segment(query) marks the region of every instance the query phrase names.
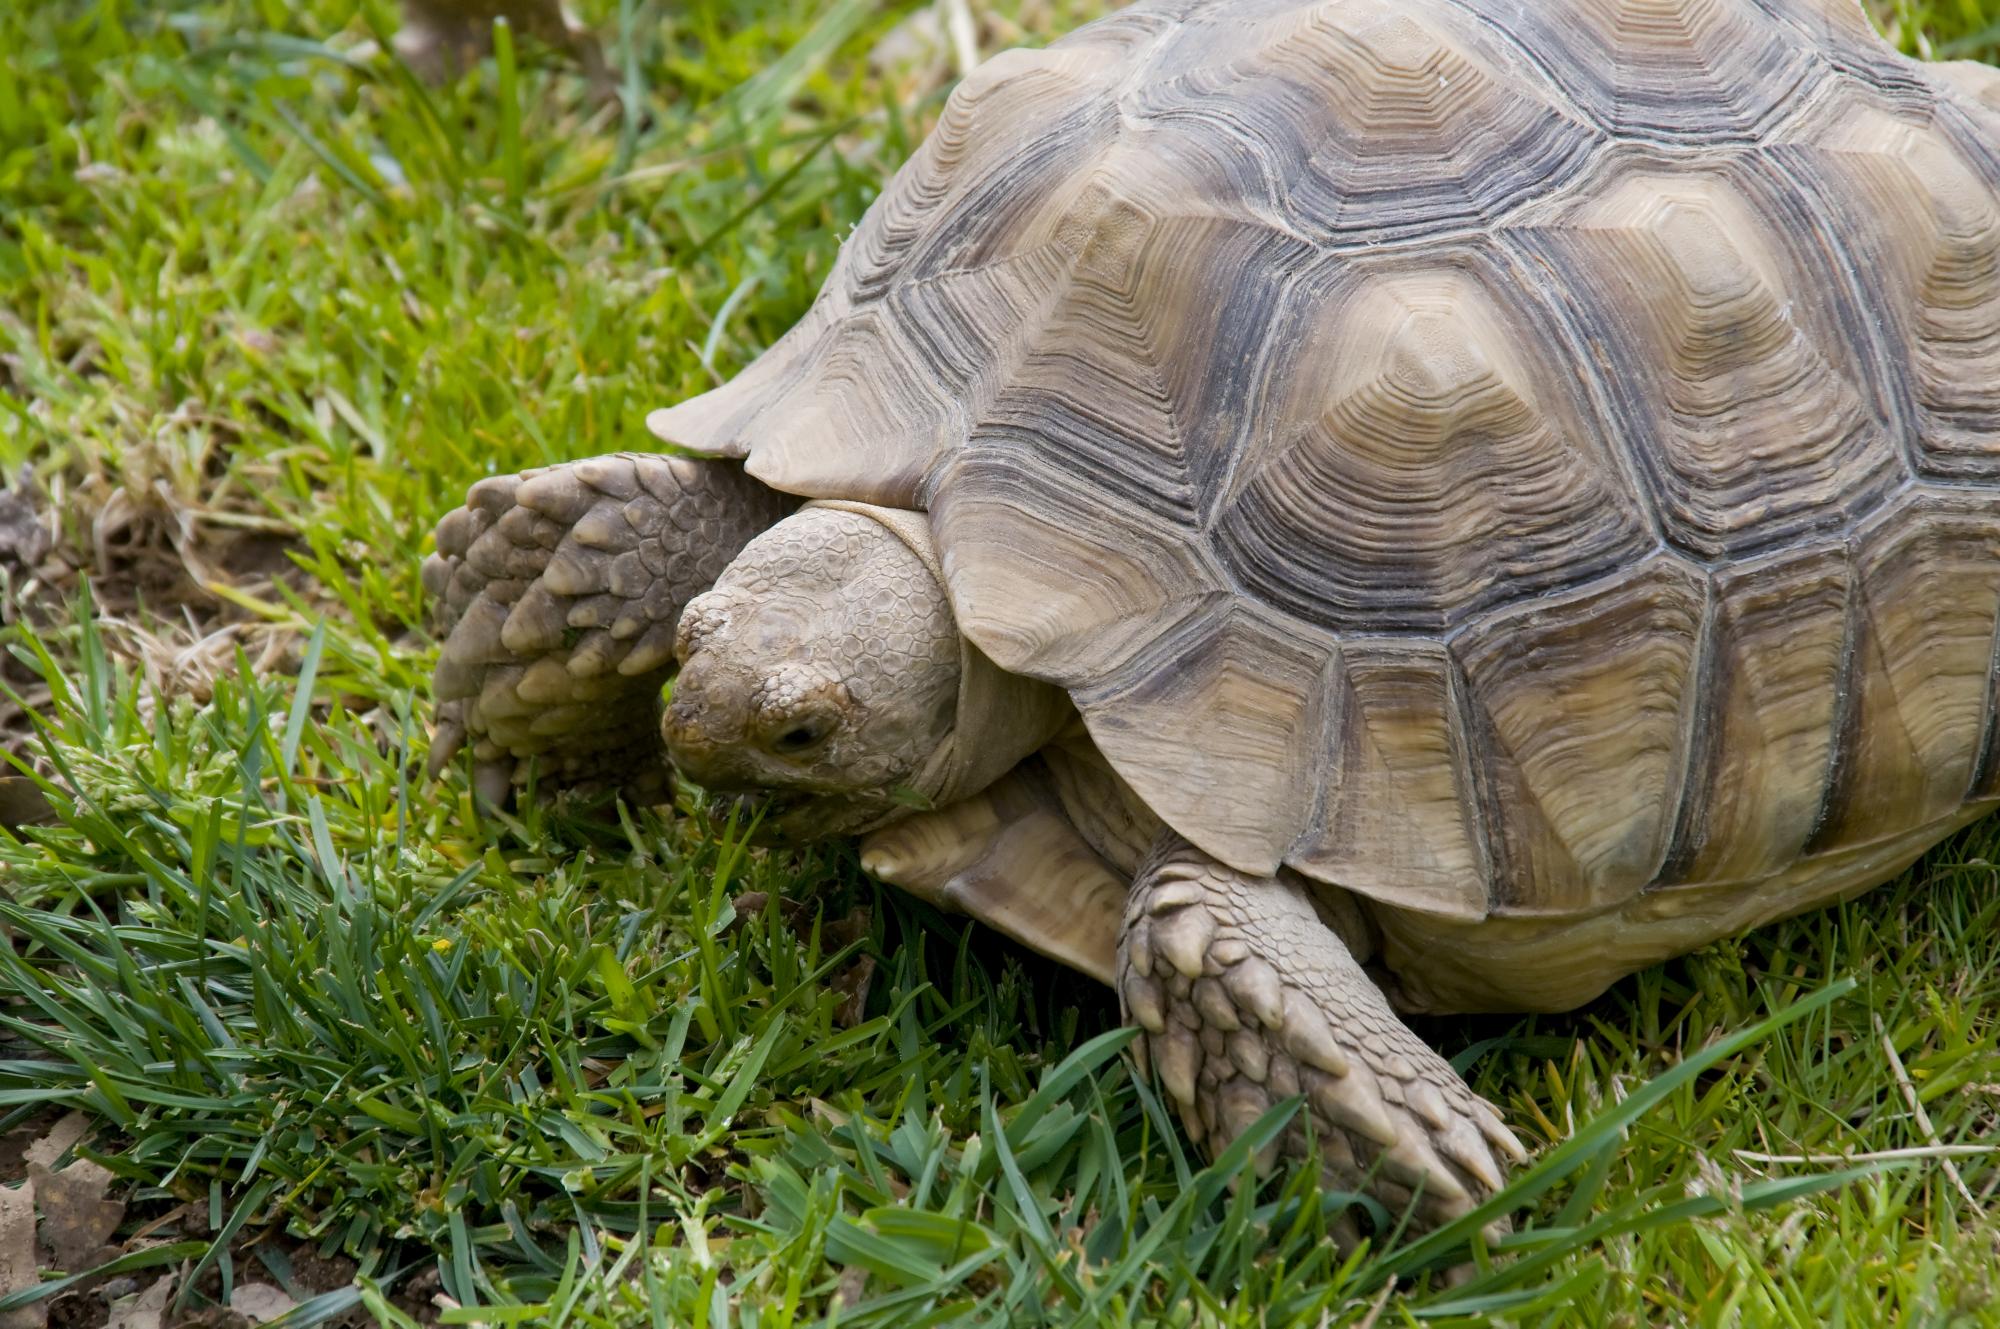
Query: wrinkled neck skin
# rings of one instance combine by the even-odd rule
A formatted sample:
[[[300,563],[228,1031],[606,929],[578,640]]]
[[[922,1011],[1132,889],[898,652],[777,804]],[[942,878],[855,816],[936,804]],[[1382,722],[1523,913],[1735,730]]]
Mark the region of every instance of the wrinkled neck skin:
[[[681,774],[712,792],[737,795],[761,816],[761,838],[793,842],[872,831],[928,804],[940,793],[938,772],[951,752],[968,652],[959,636],[922,517],[833,506],[808,506],[751,541],[711,591],[690,602],[679,625],[677,650],[682,666],[662,725],[671,759]],[[1008,766],[1039,747],[1047,736],[1031,725],[1017,736],[1024,750],[1005,759]]]

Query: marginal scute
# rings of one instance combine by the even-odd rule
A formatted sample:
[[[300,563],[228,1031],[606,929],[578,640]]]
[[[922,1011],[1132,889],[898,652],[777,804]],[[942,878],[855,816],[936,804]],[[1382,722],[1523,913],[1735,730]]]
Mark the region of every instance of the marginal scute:
[[[1849,693],[1852,712],[1844,725],[1837,779],[1811,850],[1821,853],[1883,837],[1884,829],[1916,826],[1948,816],[1966,800],[1974,775],[1992,687],[1996,619],[2000,619],[2000,494],[1920,490],[1881,515],[1861,537],[1855,558],[1859,587],[1859,611]]]
[[[1323,762],[1326,697],[1337,662],[1328,639],[1304,635],[1299,628],[1260,608],[1219,601],[1181,622],[1164,627],[1148,639],[1143,650],[1104,678],[1073,693],[1098,748],[1168,825],[1197,827],[1203,850],[1245,873],[1265,877],[1275,872],[1317,808]]]
[[[1811,835],[1828,786],[1849,646],[1847,623],[1851,568],[1844,545],[1815,546],[1717,570],[1708,657],[1712,662],[1674,848],[1655,886],[1755,881],[1794,861]]]
[[[710,457],[741,459],[749,454],[755,437],[750,428],[758,416],[817,363],[823,337],[845,317],[849,304],[842,289],[830,281],[805,316],[759,357],[721,387],[647,414],[646,425],[651,435],[670,445]]]
[[[1656,876],[1668,847],[1685,762],[1686,704],[1701,693],[1695,686],[1695,645],[1706,608],[1702,579],[1673,559],[1658,557],[1608,585],[1496,614],[1469,626],[1452,647],[1465,676],[1482,780],[1497,810],[1499,863],[1493,890],[1495,913],[1562,914],[1587,911],[1633,895]]]
[[[1442,644],[1404,639],[1364,639],[1345,643],[1339,713],[1332,727],[1335,749],[1324,758],[1334,765],[1321,817],[1287,856],[1292,866],[1314,878],[1404,908],[1470,918],[1484,917],[1489,905],[1478,804],[1471,784],[1453,668]]]
[[[1727,557],[1843,523],[1859,508],[1885,499],[1905,475],[1869,393],[1858,350],[1845,341],[1823,272],[1787,249],[1793,238],[1771,214],[1785,202],[1731,167],[1669,170],[1642,157],[1620,163],[1559,214],[1528,220],[1510,237],[1567,277],[1579,323],[1610,362],[1605,368],[1622,417],[1614,427],[1631,441],[1671,542],[1705,559]]]
[[[1870,308],[1892,320],[1899,341],[1908,346],[1907,372],[1915,466],[1921,471],[1949,479],[2000,479],[2000,193],[1932,127],[1890,112],[1874,98],[1833,98],[1810,122],[1794,127],[1774,153],[1796,169],[1817,176],[1827,197],[1867,201],[1867,209],[1842,209],[1832,220],[1871,295]]]
[[[836,331],[821,339],[810,381],[787,396],[783,411],[765,411],[756,420],[757,439],[745,462],[746,472],[781,491],[818,497],[839,497],[897,507],[911,507],[920,479],[945,441],[953,407],[911,346],[899,320],[872,308],[852,314]],[[858,461],[868,479],[857,485],[851,471]],[[830,439],[851,440],[848,450],[829,448]]]
[[[844,498],[917,507],[917,482],[941,446],[964,429],[955,403],[907,334],[921,324],[884,309],[884,299],[912,278],[957,273],[990,265],[1005,270],[1017,251],[979,253],[983,241],[1020,231],[1022,215],[1047,205],[1047,195],[1101,152],[1116,119],[1107,105],[1090,97],[1115,71],[1085,49],[1010,53],[983,64],[953,97],[941,126],[883,192],[846,246],[807,318],[724,387],[649,415],[649,430],[670,444],[710,455],[743,458],[749,471],[778,489],[810,497]],[[981,222],[971,227],[946,223],[953,211]],[[1022,143],[1025,124],[1038,125],[1034,146]]]
[[[1218,575],[1191,537],[1139,514],[1118,513],[1091,502],[1092,494],[1037,493],[1033,480],[1033,458],[1001,455],[961,464],[952,482],[941,488],[931,512],[960,629],[997,665],[1073,688],[1100,677],[1206,602],[1225,598]]]

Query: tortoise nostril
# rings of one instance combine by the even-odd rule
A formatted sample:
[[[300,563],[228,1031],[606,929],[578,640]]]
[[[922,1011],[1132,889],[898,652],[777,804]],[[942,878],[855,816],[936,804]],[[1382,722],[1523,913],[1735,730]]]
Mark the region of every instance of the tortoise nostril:
[[[671,748],[683,747],[696,735],[699,709],[693,702],[677,699],[670,703],[663,714],[661,722],[662,735]]]

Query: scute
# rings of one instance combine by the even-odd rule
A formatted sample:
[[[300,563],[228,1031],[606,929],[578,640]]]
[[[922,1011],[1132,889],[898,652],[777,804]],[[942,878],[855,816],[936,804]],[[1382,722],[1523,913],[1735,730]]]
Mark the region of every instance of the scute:
[[[1623,137],[1698,143],[1751,138],[1829,71],[1823,51],[1765,7],[1740,0],[1543,0],[1502,5],[1464,0],[1464,7],[1490,29],[1519,44],[1586,115],[1612,133]]]
[[[1841,698],[1853,644],[1850,638],[1851,559],[1843,543],[1829,543],[1729,565],[1714,575],[1715,611],[1712,615],[1702,688],[1710,722],[1697,728],[1674,841],[1655,886],[1755,882],[1795,861],[1815,830],[1830,786],[1841,725]]]
[[[1484,224],[1522,195],[1574,173],[1600,138],[1522,58],[1437,0],[1387,5],[1378,0],[1330,0],[1326,3],[1211,8],[1165,47],[1122,106],[1161,134],[1229,147],[1262,164],[1271,185],[1272,205],[1297,232],[1330,245],[1352,245]]]
[[[1055,232],[1113,140],[1117,111],[1100,95],[1118,68],[1115,57],[1138,38],[1068,42],[1044,52],[1010,52],[980,67],[953,92],[939,127],[891,182],[846,245],[815,305],[801,325],[724,387],[648,416],[648,427],[664,441],[704,454],[744,458],[750,472],[774,487],[803,495],[917,508],[921,478],[940,452],[970,424],[961,396],[969,382],[1004,377],[1007,349],[1035,324],[1035,311],[1061,287],[1072,255]],[[956,358],[977,366],[957,383],[932,349],[947,328],[922,322],[926,284],[931,304],[975,310],[978,332]],[[1010,327],[1001,312],[1028,317]]]
[[[1630,917],[1664,945],[1732,888],[1780,880],[1803,901],[1817,860],[1837,879],[1905,852],[1914,827],[1952,825],[2000,790],[1993,656],[2000,587],[2000,84],[1989,72],[1901,60],[1848,0],[1145,0],[1048,48],[985,66],[954,95],[937,132],[870,209],[805,322],[729,385],[653,418],[670,443],[746,460],[751,473],[791,493],[928,509],[960,627],[1000,667],[1067,687],[1103,756],[1172,828],[1234,868],[1295,870],[1391,907],[1391,953],[1511,915],[1522,947],[1566,920]],[[1506,990],[1509,973],[1467,971],[1455,1001]],[[1595,969],[1549,985],[1572,996]]]
[[[1100,751],[1169,825],[1194,821],[1210,828],[1211,852],[1266,874],[1276,871],[1324,799],[1330,694],[1337,683],[1338,661],[1329,639],[1301,635],[1293,624],[1255,604],[1220,597],[1203,602],[1191,616],[1149,635],[1142,648],[1100,679],[1074,693]]]
[[[1552,602],[1532,602],[1482,620],[1453,643],[1452,654],[1466,676],[1480,776],[1497,824],[1493,901],[1497,913],[1589,913],[1639,891],[1657,876],[1668,850],[1686,759],[1688,701],[1700,694],[1696,648],[1706,609],[1703,580],[1681,562],[1663,555],[1608,583]]]
[[[1834,850],[1880,837],[1884,827],[1918,825],[1947,816],[1972,798],[1981,736],[1990,726],[1997,626],[2000,622],[2000,493],[1990,491],[1915,493],[1863,529],[1856,543],[1855,640],[1846,692],[1851,709],[1839,738],[1843,748],[1811,850]]]
[[[1833,529],[1892,494],[1905,480],[1883,409],[1872,397],[1864,351],[1847,340],[1852,318],[1826,273],[1826,256],[1814,251],[1814,222],[1756,157],[1718,152],[1695,164],[1639,149],[1611,154],[1587,185],[1511,221],[1504,239],[1566,280],[1565,304],[1584,339],[1606,361],[1616,436],[1638,443],[1631,455],[1660,514],[1666,540],[1704,559],[1738,556],[1816,531]]]
[[[1359,894],[1436,915],[1468,919],[1484,917],[1491,908],[1485,816],[1476,792],[1462,678],[1442,643],[1406,638],[1355,638],[1342,644],[1337,709],[1328,726],[1333,745],[1320,814],[1286,857],[1313,878],[1338,883]]]
[[[1236,586],[1317,624],[1353,631],[1443,630],[1484,605],[1609,573],[1648,553],[1654,542],[1572,373],[1540,353],[1552,332],[1539,310],[1513,296],[1524,276],[1489,254],[1440,246],[1377,262],[1322,264],[1303,275],[1273,324],[1273,336],[1290,345],[1289,365],[1264,408],[1278,427],[1249,437],[1226,486],[1212,487],[1206,523],[1213,546]]]
[[[1910,347],[1909,374],[1888,380],[1902,392],[1915,470],[1943,479],[2000,478],[2000,321],[1992,316],[2000,295],[2000,197],[1946,135],[1936,132],[1929,116],[1914,118],[1877,95],[1856,89],[1826,100],[1816,114],[1788,126],[1775,140],[1774,155],[1793,172],[1814,182],[1822,196],[1868,199],[1878,214],[1863,224],[1850,213],[1829,217],[1869,294],[1869,306],[1896,321],[1899,338]]]

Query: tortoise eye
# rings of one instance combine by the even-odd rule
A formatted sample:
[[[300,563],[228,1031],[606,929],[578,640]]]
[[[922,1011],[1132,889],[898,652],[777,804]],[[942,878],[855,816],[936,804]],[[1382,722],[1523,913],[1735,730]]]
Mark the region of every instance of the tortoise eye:
[[[808,750],[820,742],[826,736],[823,727],[817,724],[800,724],[786,731],[775,740],[773,747],[781,753],[798,753]]]

